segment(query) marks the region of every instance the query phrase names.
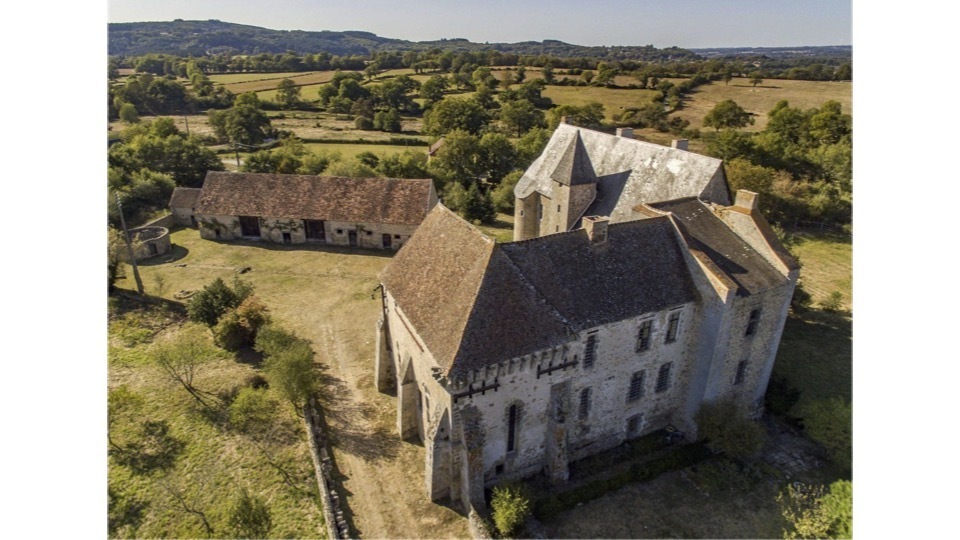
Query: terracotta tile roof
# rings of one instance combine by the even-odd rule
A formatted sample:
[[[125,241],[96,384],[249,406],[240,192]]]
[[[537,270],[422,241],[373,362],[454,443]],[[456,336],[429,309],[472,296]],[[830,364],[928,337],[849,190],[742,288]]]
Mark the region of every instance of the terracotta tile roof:
[[[354,178],[275,174],[212,172],[207,174],[196,209],[196,214],[233,216],[237,215],[293,219],[310,219],[416,225],[420,223],[430,210],[432,179]]]
[[[381,281],[446,374],[456,377],[487,365],[569,342],[581,330],[695,300],[695,292],[672,225],[667,217],[610,225],[606,246],[591,245],[585,231],[581,230],[507,244],[497,244],[440,204],[430,214],[381,274]]]
[[[781,285],[788,279],[779,272],[759,253],[731,229],[702,202],[693,197],[671,201],[649,204],[654,209],[672,213],[685,240],[692,250],[698,250],[704,254],[731,280],[738,286],[737,295],[744,296]]]
[[[170,208],[188,208],[192,209],[196,207],[196,204],[201,192],[201,188],[194,188],[176,187],[171,196],[168,206]]]

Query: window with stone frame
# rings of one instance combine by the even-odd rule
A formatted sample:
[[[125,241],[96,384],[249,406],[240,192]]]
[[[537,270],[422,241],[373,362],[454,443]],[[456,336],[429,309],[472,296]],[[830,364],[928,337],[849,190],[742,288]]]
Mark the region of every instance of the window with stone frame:
[[[597,337],[595,332],[588,335],[587,338],[583,363],[584,368],[588,368],[592,367],[595,361],[597,344]]]
[[[672,363],[669,362],[662,365],[659,369],[655,388],[655,392],[660,393],[667,390],[669,388],[671,367]]]
[[[750,312],[748,323],[745,332],[745,336],[750,336],[755,334],[759,321],[760,313],[760,309],[755,309]]]
[[[579,403],[579,420],[586,420],[589,416],[590,409],[591,403],[591,388],[585,388],[580,392]]]
[[[736,370],[734,379],[733,384],[738,385],[742,383],[745,377],[747,365],[747,361],[745,360],[739,362]]]
[[[636,350],[638,352],[646,351],[650,348],[652,328],[652,318],[641,322],[638,331]]]
[[[677,311],[670,314],[668,321],[668,326],[665,338],[665,343],[671,343],[676,341],[678,333],[680,317],[680,313],[681,312]]]
[[[627,400],[629,402],[633,402],[639,400],[643,394],[643,387],[645,376],[645,369],[632,374]]]

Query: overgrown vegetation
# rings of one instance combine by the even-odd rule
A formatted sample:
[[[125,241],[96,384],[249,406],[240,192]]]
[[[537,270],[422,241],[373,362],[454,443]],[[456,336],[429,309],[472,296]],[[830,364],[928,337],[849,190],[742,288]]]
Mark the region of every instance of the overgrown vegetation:
[[[500,536],[504,538],[513,538],[520,532],[526,519],[532,512],[531,503],[522,485],[508,483],[493,487],[491,502],[492,518]]]
[[[748,456],[759,451],[763,444],[765,435],[763,428],[748,417],[747,412],[731,400],[723,400],[712,403],[704,403],[694,417],[699,430],[699,436],[712,451],[721,452],[736,458]]]
[[[851,481],[839,480],[830,485],[828,489],[821,485],[807,485],[800,483],[790,484],[777,498],[788,526],[783,532],[784,539],[810,538],[852,538],[853,489]]]

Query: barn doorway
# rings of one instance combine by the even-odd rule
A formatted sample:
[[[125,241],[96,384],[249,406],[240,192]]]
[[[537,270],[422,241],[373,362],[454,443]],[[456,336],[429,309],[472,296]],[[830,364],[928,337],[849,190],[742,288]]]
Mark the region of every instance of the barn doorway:
[[[326,239],[325,234],[325,224],[323,220],[318,220],[306,219],[304,222],[306,239],[309,241],[325,242]]]
[[[257,217],[249,216],[239,216],[239,220],[241,229],[241,236],[248,237],[259,237],[261,236],[259,220]]]
[[[392,236],[389,234],[383,234],[382,237],[382,245],[384,249],[388,249],[392,248]]]
[[[355,230],[349,230],[348,233],[349,246],[354,247],[358,246],[358,242],[357,231]]]

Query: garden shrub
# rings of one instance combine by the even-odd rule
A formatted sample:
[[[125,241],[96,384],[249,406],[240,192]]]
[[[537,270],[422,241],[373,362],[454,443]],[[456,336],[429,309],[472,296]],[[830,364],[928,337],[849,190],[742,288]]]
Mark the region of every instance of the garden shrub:
[[[531,505],[528,497],[520,486],[516,484],[505,484],[494,487],[491,501],[492,517],[498,531],[502,537],[511,537],[519,531],[531,511]]]
[[[748,418],[745,411],[731,400],[723,400],[712,403],[704,403],[695,416],[701,438],[711,450],[725,453],[732,457],[742,457],[758,452],[763,445],[765,434],[762,427]]]

